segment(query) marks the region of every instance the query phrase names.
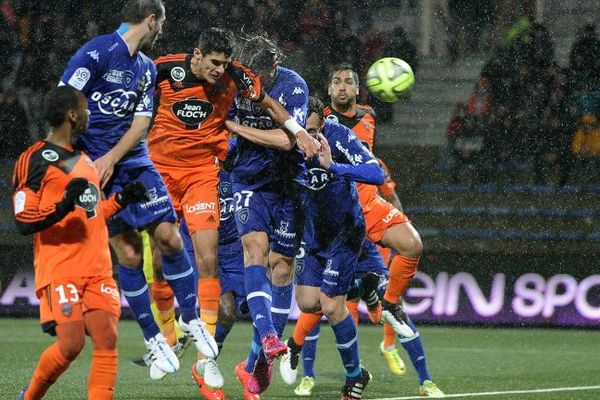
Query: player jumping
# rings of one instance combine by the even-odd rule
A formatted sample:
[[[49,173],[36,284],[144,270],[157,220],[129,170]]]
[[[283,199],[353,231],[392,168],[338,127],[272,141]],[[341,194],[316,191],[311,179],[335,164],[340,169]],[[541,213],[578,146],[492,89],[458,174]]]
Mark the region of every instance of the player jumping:
[[[79,137],[77,145],[88,153],[98,169],[101,187],[107,195],[120,191],[129,181],[142,181],[148,189],[150,199],[146,202],[129,204],[109,221],[110,241],[117,254],[120,286],[142,330],[148,349],[153,352],[155,360],[151,367],[151,376],[157,377],[179,370],[179,361],[165,340],[152,316],[148,289],[142,269],[142,243],[138,229],[146,228],[161,252],[164,276],[174,291],[180,307],[180,327],[193,339],[198,351],[210,357],[216,356],[218,347],[199,318],[196,306],[196,285],[192,265],[183,247],[176,223],[176,215],[161,177],[150,160],[144,139],[152,114],[156,69],[155,64],[140,51],[152,46],[160,35],[165,17],[165,10],[161,0],[128,0],[124,8],[122,25],[116,32],[98,36],[82,46],[71,59],[61,78],[60,84],[71,86],[82,91],[88,99],[90,114],[89,131]]]

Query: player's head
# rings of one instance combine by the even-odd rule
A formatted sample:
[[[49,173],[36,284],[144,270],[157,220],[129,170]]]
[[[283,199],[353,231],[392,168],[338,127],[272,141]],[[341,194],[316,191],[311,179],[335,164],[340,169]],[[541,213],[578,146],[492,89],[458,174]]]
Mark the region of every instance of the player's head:
[[[88,126],[89,112],[87,108],[87,99],[80,91],[68,86],[61,86],[53,89],[47,93],[44,105],[44,118],[52,129],[56,129],[64,125],[71,128],[71,135],[74,138],[86,131]]]
[[[268,87],[274,82],[276,73],[276,67],[282,62],[284,55],[275,42],[262,35],[245,35],[240,38],[241,44],[236,59],[248,67],[260,77],[264,87]]]
[[[328,92],[331,98],[331,102],[334,107],[339,106],[346,107],[356,103],[356,99],[359,93],[359,80],[358,75],[350,64],[346,63],[342,63],[333,67],[329,75]]]
[[[308,100],[308,107],[306,123],[306,130],[311,136],[316,137],[320,134],[324,123],[324,105],[322,101],[315,97],[310,96]]]
[[[192,69],[200,79],[203,79],[212,84],[219,80],[222,76],[231,60],[232,55],[235,49],[235,37],[232,31],[226,29],[213,27],[203,32],[200,36],[197,47],[193,50]]]
[[[147,31],[140,42],[139,48],[141,49],[153,47],[158,38],[162,33],[162,27],[166,17],[165,10],[162,0],[128,0],[125,5],[122,14],[122,22],[134,25],[140,25],[146,27]]]

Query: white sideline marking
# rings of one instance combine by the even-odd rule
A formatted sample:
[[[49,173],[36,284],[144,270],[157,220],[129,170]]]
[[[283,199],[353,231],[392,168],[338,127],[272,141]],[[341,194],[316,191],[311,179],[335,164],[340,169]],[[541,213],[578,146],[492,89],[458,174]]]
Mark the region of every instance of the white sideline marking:
[[[482,396],[501,395],[518,394],[541,393],[555,392],[572,391],[595,390],[600,389],[600,385],[593,386],[585,386],[567,387],[549,388],[543,389],[521,390],[496,391],[490,392],[467,393],[457,394],[446,394],[445,398],[473,397]],[[405,397],[382,398],[370,399],[371,400],[399,400],[422,399],[427,398],[422,396],[409,396]]]

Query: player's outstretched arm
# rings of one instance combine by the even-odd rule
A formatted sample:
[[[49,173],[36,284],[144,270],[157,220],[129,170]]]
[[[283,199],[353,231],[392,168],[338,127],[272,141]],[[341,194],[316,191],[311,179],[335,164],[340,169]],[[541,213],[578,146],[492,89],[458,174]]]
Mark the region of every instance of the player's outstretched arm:
[[[258,104],[267,111],[273,120],[290,132],[295,136],[298,146],[305,154],[305,159],[310,159],[318,154],[320,146],[318,141],[309,135],[306,131],[288,112],[280,103],[269,96],[266,93],[264,97]]]
[[[281,129],[263,130],[249,127],[230,121],[226,121],[225,125],[229,131],[237,134],[256,144],[267,147],[283,151],[288,151],[292,149],[296,141],[296,140],[292,134]]]
[[[331,149],[326,138],[320,135],[321,150],[319,153],[319,162],[324,168],[337,175],[359,182],[376,185],[381,185],[385,179],[385,175],[383,170],[377,161],[367,149],[355,138],[347,143],[341,144],[337,142],[344,150],[339,152],[345,158],[344,162],[337,162],[333,160]]]
[[[130,128],[121,138],[115,146],[103,156],[95,160],[95,165],[98,170],[101,188],[103,188],[112,176],[116,164],[135,146],[146,136],[150,123],[151,118],[146,116],[138,116],[140,115],[134,117]]]

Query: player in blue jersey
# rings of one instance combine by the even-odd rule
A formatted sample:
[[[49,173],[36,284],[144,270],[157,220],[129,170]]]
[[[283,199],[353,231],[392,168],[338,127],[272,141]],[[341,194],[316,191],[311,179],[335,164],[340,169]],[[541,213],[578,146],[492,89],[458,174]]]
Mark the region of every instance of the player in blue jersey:
[[[432,380],[428,367],[424,347],[417,329],[412,321],[408,318],[408,324],[415,333],[413,337],[400,339],[401,344],[408,354],[417,373],[419,381],[419,394],[426,397],[437,398],[446,397]],[[378,286],[378,294],[381,299],[387,287],[389,273],[379,249],[373,242],[366,240],[363,245],[356,271],[356,276],[359,280],[372,272],[376,273],[379,277]],[[302,360],[304,376],[293,392],[299,396],[311,396],[315,383],[315,373],[314,366],[316,361],[317,343],[320,332],[320,325],[317,325],[305,339],[302,349]],[[400,375],[404,375],[406,371],[404,364],[395,350],[395,355],[403,369]],[[297,368],[298,360],[296,357],[294,368],[294,381]],[[356,323],[359,315],[352,315]],[[297,263],[303,261],[297,257]]]
[[[238,231],[243,244],[245,263],[245,285],[248,305],[255,327],[255,334],[253,346],[244,368],[236,368],[238,378],[244,382],[240,374],[253,372],[254,377],[266,383],[272,366],[271,360],[287,352],[287,347],[280,339],[286,324],[292,298],[293,257],[299,246],[303,224],[302,208],[305,197],[305,171],[303,154],[298,149],[292,135],[279,128],[269,115],[246,99],[238,96],[235,101],[231,117],[242,126],[267,130],[276,130],[290,145],[284,150],[269,147],[268,143],[248,140],[243,136],[239,137],[237,155],[234,162],[232,179],[236,202],[235,214]],[[259,76],[267,93],[282,104],[299,125],[305,125],[308,97],[308,88],[303,78],[294,71],[280,66],[281,52],[273,42],[262,36],[246,37],[236,58]],[[266,269],[271,266],[271,283]]]
[[[143,332],[147,347],[154,355],[150,373],[154,379],[179,370],[179,361],[167,344],[152,316],[148,287],[142,271],[142,243],[138,229],[147,229],[161,252],[164,276],[175,292],[180,308],[180,326],[194,341],[199,352],[209,357],[217,356],[217,347],[213,338],[207,333],[204,323],[200,321],[196,307],[196,283],[191,263],[179,236],[174,209],[162,179],[150,160],[144,138],[149,127],[153,109],[153,97],[156,75],[155,65],[141,50],[152,46],[160,35],[165,17],[165,10],[161,0],[128,0],[124,6],[123,22],[117,31],[95,37],[80,48],[71,59],[61,78],[60,84],[75,87],[87,95],[90,120],[88,132],[80,137],[78,144],[94,161],[99,172],[102,189],[108,195],[121,190],[124,185],[134,180],[142,182],[148,189],[149,201],[130,204],[109,221],[111,243],[117,254],[120,286]]]
[[[352,285],[354,273],[365,234],[365,222],[354,181],[376,184],[384,183],[384,173],[372,154],[367,150],[350,129],[331,121],[324,121],[323,105],[318,99],[310,98],[308,107],[306,128],[309,133],[320,137],[322,150],[317,158],[308,161],[308,194],[304,210],[306,217],[303,237],[306,251],[303,268],[296,273],[296,299],[301,310],[305,312],[322,312],[328,318],[333,330],[346,373],[346,382],[342,390],[342,399],[360,399],[371,375],[360,364],[357,341],[357,329],[346,307],[346,295]],[[275,133],[246,128],[238,129],[240,135],[262,135],[268,141]]]

